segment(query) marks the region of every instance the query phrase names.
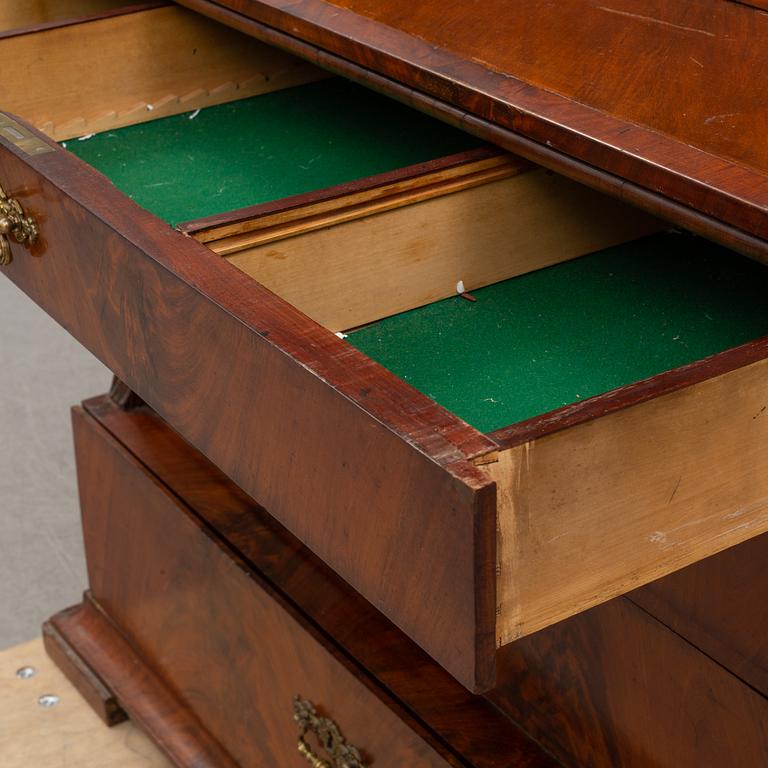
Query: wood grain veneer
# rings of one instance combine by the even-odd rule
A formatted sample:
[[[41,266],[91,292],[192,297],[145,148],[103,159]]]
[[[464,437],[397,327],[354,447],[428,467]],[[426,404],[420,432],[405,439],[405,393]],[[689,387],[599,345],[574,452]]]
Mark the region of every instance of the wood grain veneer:
[[[723,418],[720,408],[731,394],[745,392],[737,423],[727,421],[724,466],[731,468],[743,422],[759,409],[759,382],[746,363],[764,366],[764,343],[733,351],[580,407],[577,418],[563,413],[528,426],[526,446],[479,433],[354,350],[269,291],[131,203],[93,171],[58,149],[31,157],[4,138],[0,158],[0,179],[41,225],[42,238],[30,252],[14,244],[14,261],[4,272],[60,322],[185,437],[270,508],[270,512],[469,688],[480,691],[493,683],[495,646],[763,530],[762,506],[748,487],[747,474],[762,464],[760,423],[745,430],[748,461],[724,481],[718,470],[721,454],[708,442],[694,405],[683,405],[673,428],[664,419],[678,416],[659,395],[688,403],[702,397]],[[656,485],[638,497],[637,527],[628,538],[616,521],[628,508],[612,500],[636,491],[613,445],[639,434],[634,460],[643,461],[643,477],[662,486],[668,472],[648,445],[652,433],[664,434],[674,469],[701,460],[691,479],[706,475],[705,487],[734,497],[738,506],[712,510],[701,500],[684,509],[678,500],[669,510],[658,502]],[[567,510],[602,532],[585,551],[567,550],[570,565],[595,557],[598,586],[582,574],[561,599],[554,561],[543,556],[536,537],[518,536],[519,509],[542,510],[566,469],[573,495],[550,520],[567,526]],[[529,545],[514,567],[542,563],[541,578],[510,579],[508,552]],[[624,552],[637,544],[646,559],[611,560],[597,550]],[[497,483],[500,490],[501,556],[496,558]],[[592,517],[585,512],[592,482],[600,500]],[[575,465],[573,446],[583,447],[590,471]],[[681,542],[647,538],[684,529]],[[519,466],[525,493],[513,484]],[[738,525],[728,515],[745,508]],[[688,524],[707,518],[701,529]]]
[[[765,566],[768,556],[768,536],[761,535],[627,594],[628,598],[731,671],[763,695],[768,697],[768,640],[764,628],[768,626],[768,575]]]
[[[151,671],[183,707],[185,717],[197,717],[240,765],[290,765],[296,762],[296,727],[291,718],[291,698],[300,692],[337,720],[344,733],[376,765],[448,765],[490,768],[499,764],[543,768],[554,764],[482,698],[469,694],[215,468],[145,407],[126,412],[107,398],[95,398],[74,412],[78,470],[92,600],[79,609],[56,617],[53,624],[96,668],[128,710],[161,741],[173,733],[172,717],[158,717],[154,690],[144,697],[129,689],[128,662]],[[96,603],[120,633],[112,640],[98,630]]]
[[[507,646],[499,652],[499,686],[488,697],[567,766],[598,768],[698,768],[702,766],[764,766],[768,760],[768,700],[624,597],[619,598]],[[752,626],[760,633],[765,627],[756,623]]]

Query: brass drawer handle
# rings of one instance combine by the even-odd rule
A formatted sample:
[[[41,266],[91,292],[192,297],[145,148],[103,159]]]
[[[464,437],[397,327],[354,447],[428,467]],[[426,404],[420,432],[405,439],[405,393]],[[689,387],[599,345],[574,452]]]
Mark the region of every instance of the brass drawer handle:
[[[293,702],[294,719],[299,726],[298,751],[314,768],[365,768],[360,754],[357,748],[346,743],[337,725],[331,719],[318,716],[312,703],[296,695]],[[330,759],[323,759],[316,755],[304,738],[310,732],[314,733]]]
[[[0,266],[5,266],[11,263],[12,259],[9,236],[19,243],[23,244],[27,243],[31,245],[37,240],[39,232],[35,220],[31,217],[25,216],[23,209],[16,199],[8,197],[0,185]]]

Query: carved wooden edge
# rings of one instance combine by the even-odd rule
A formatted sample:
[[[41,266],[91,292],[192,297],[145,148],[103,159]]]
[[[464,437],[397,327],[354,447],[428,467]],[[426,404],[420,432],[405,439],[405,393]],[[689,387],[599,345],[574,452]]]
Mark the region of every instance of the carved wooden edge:
[[[603,136],[592,136],[560,122],[490,99],[489,115],[469,112],[462,102],[472,104],[479,99],[469,88],[453,81],[446,86],[438,77],[395,60],[380,51],[368,51],[364,45],[310,21],[313,13],[322,16],[321,6],[327,9],[329,4],[320,0],[291,5],[296,17],[262,3],[253,3],[250,17],[210,0],[177,0],[182,5],[382,93],[554,171],[641,208],[752,257],[768,262],[768,245],[763,238],[768,234],[768,223],[760,202],[749,202],[740,188],[733,194],[725,187],[732,176],[739,185],[746,169],[641,127],[630,124],[526,83],[524,90],[533,99],[540,98],[551,111],[576,112],[587,123],[605,123]],[[713,163],[711,175],[721,183],[716,187],[689,174],[648,161],[616,147],[616,142],[636,142],[635,132],[664,145],[666,154],[672,157],[692,153]],[[363,20],[341,8],[338,13],[328,14],[339,27]],[[431,94],[451,93],[455,104]],[[427,45],[408,38],[411,46]],[[755,170],[751,176],[764,180]],[[483,71],[475,74],[495,77]],[[556,141],[556,133],[566,133]],[[355,56],[366,64],[356,63]]]
[[[87,591],[82,603],[55,614],[44,626],[45,647],[51,658],[106,723],[112,726],[127,716],[143,729],[178,768],[239,768],[233,759],[210,735],[197,718],[184,708],[175,696],[146,664],[139,654],[112,624]],[[106,712],[104,703],[108,701],[114,702]]]
[[[101,20],[117,16],[121,16],[154,9],[170,5],[170,0],[148,0],[130,3],[126,0],[127,5],[82,16],[77,16],[8,30],[0,31],[0,40],[18,36],[37,33],[59,28]]]
[[[69,614],[82,608],[78,607],[64,610],[44,623],[42,629],[44,645],[47,654],[106,725],[110,728],[129,718],[109,688],[70,643],[65,635],[60,630],[57,624]]]
[[[188,235],[195,235],[207,230],[238,223],[277,212],[287,211],[313,204],[327,201],[368,190],[448,169],[468,163],[503,155],[503,151],[494,146],[487,146],[449,155],[424,162],[321,189],[214,215],[177,224],[176,229]]]
[[[117,406],[124,410],[131,410],[146,405],[143,399],[116,376],[113,377],[108,396]]]

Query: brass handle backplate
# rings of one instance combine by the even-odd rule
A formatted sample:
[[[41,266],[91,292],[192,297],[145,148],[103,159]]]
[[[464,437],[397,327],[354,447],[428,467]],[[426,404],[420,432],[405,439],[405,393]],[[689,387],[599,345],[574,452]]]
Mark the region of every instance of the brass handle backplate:
[[[297,695],[293,702],[294,718],[300,729],[298,741],[298,752],[315,768],[365,768],[359,751],[353,745],[347,744],[338,727],[333,721],[328,718],[318,716],[312,703]],[[328,759],[321,758],[314,752],[307,742],[305,737],[310,732],[314,734],[326,752]]]
[[[23,209],[16,199],[8,197],[0,185],[0,267],[11,263],[12,257],[9,236],[19,243],[32,245],[37,239],[39,232],[35,220],[31,217],[25,216]]]

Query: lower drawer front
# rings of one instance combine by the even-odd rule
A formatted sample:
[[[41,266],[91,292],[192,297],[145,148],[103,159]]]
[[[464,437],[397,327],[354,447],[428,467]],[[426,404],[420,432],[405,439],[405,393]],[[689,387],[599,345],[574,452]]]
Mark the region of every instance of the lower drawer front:
[[[361,765],[431,767],[451,765],[413,729],[396,704],[349,663],[344,662],[332,645],[313,630],[266,584],[249,572],[249,566],[218,542],[213,534],[138,462],[89,417],[76,410],[74,424],[90,585],[94,599],[185,705],[242,766],[300,766],[308,764],[296,747],[300,728],[294,720],[294,698],[315,704],[318,714],[331,718],[339,727],[346,743],[360,749]],[[305,741],[323,759],[330,759],[310,732]]]

